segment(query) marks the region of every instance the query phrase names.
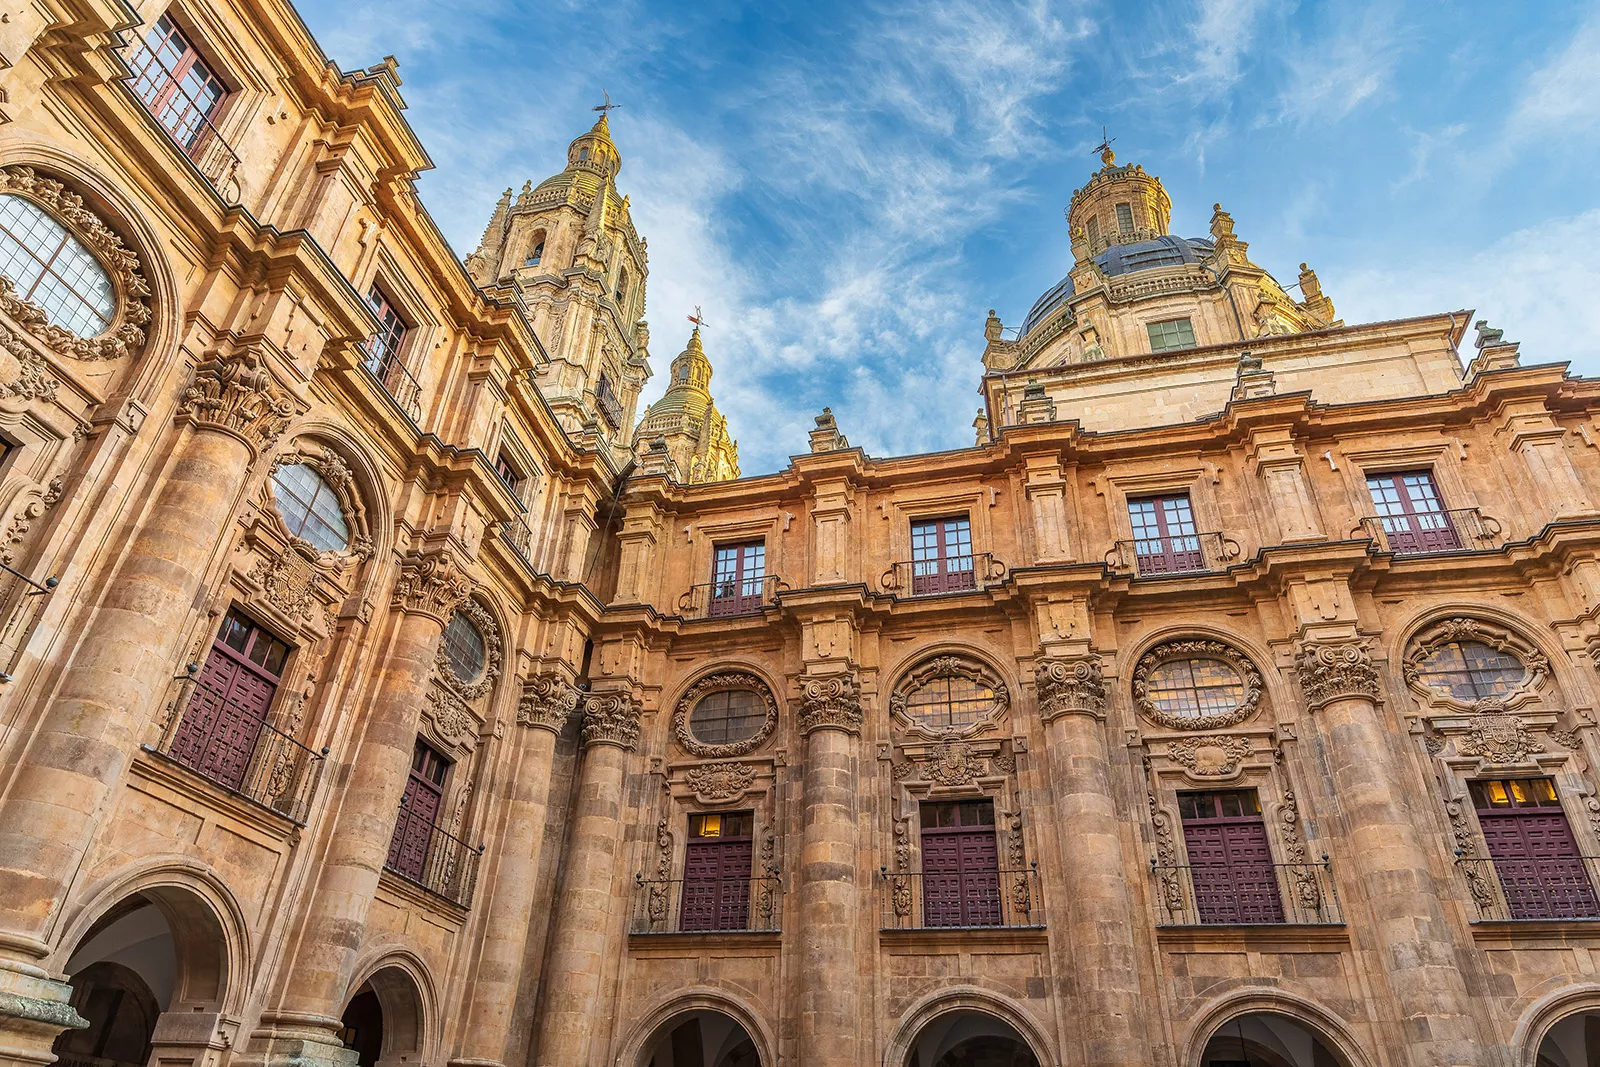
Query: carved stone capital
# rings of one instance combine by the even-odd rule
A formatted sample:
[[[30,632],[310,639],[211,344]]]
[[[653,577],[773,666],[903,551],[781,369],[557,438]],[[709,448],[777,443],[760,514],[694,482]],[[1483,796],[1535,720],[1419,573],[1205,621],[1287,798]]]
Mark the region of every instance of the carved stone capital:
[[[583,701],[583,723],[581,731],[582,740],[585,746],[612,745],[630,751],[636,746],[640,733],[641,702],[626,693],[589,694]]]
[[[859,685],[851,673],[816,677],[801,677],[802,696],[798,716],[798,723],[803,736],[819,729],[836,729],[858,735],[864,719],[859,697]]]
[[[1376,701],[1379,695],[1378,673],[1372,665],[1366,640],[1354,639],[1334,642],[1311,641],[1303,642],[1296,653],[1296,664],[1300,680],[1309,707],[1314,710],[1336,700],[1353,697]]]
[[[1092,654],[1074,658],[1046,658],[1038,660],[1035,675],[1035,685],[1041,718],[1047,724],[1065,714],[1080,714],[1103,720],[1106,711],[1107,695],[1099,657]]]
[[[245,442],[257,453],[270,448],[285,429],[295,409],[290,401],[277,390],[258,350],[245,348],[227,354],[215,353],[198,364],[193,378],[180,401],[180,412],[200,427],[229,433]]]
[[[403,561],[391,601],[392,607],[403,612],[425,615],[438,621],[441,627],[447,624],[454,612],[473,592],[475,584],[462,570],[454,555],[446,551],[436,551],[425,554],[414,553]]]
[[[580,694],[569,682],[557,675],[538,675],[529,679],[523,688],[517,704],[516,721],[521,726],[543,729],[559,734],[578,705]]]

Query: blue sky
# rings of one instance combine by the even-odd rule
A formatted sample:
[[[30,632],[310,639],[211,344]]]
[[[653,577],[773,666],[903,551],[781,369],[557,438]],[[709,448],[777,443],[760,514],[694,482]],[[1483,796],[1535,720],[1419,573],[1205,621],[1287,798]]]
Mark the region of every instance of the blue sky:
[[[438,166],[418,183],[424,199],[460,255],[472,251],[501,189],[560,171],[567,142],[590,124],[603,87],[622,105],[611,126],[625,163],[618,182],[650,247],[648,308],[656,373],[645,398],[658,396],[695,304],[704,305],[716,392],[749,475],[778,469],[805,447],[812,416],[828,403],[852,442],[879,456],[970,445],[986,308],[1013,326],[1071,264],[1062,206],[1098,163],[1091,151],[1109,125],[1120,162],[1138,162],[1162,178],[1174,202],[1173,229],[1202,236],[1214,201],[1231,211],[1253,259],[1286,281],[1308,260],[1346,322],[1473,308],[1522,344],[1524,363],[1571,360],[1576,374],[1600,372],[1600,3],[1182,0],[1173,3],[819,0],[806,3],[654,2],[303,0],[300,10],[332,59],[348,70],[398,56],[411,120]]]

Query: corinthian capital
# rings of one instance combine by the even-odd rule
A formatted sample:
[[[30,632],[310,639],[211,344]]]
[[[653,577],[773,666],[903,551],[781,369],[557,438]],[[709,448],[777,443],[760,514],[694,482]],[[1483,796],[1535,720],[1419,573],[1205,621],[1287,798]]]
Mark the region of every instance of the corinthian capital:
[[[445,626],[458,606],[470,596],[476,584],[465,574],[451,552],[441,550],[424,554],[415,552],[404,560],[393,592],[392,605],[396,610],[429,616]]]
[[[278,392],[258,350],[245,347],[226,354],[215,353],[198,364],[194,377],[180,400],[180,412],[200,427],[229,433],[244,441],[257,453],[270,448],[286,427],[294,409],[290,401]]]
[[[638,700],[625,693],[606,693],[587,696],[583,702],[583,723],[581,733],[585,746],[611,745],[630,751],[636,746],[640,733],[639,721],[643,708]]]
[[[799,728],[805,736],[818,729],[838,729],[853,734],[859,734],[863,721],[863,714],[859,698],[859,686],[852,673],[821,676],[803,676],[801,680],[802,696],[798,717]]]
[[[577,706],[580,694],[569,682],[556,675],[539,675],[530,678],[524,686],[517,703],[516,720],[518,724],[526,727],[545,729],[557,734],[561,731]]]
[[[1353,639],[1342,641],[1306,641],[1297,649],[1296,664],[1301,684],[1310,708],[1316,709],[1336,700],[1354,696],[1374,701],[1379,695],[1378,673],[1372,665],[1365,639]]]
[[[1107,691],[1103,681],[1101,663],[1098,656],[1089,654],[1080,657],[1060,658],[1043,658],[1037,661],[1035,683],[1040,715],[1046,724],[1065,714],[1083,714],[1099,719],[1105,716]]]

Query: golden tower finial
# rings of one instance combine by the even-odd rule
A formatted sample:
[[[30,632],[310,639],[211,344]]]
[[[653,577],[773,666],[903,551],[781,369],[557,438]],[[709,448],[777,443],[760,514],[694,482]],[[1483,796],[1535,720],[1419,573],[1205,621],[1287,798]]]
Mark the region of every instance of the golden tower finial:
[[[611,102],[608,91],[603,89],[604,104],[593,106],[592,110],[600,113],[600,116],[593,129],[609,135],[609,111],[623,106]]]
[[[1102,142],[1096,148],[1100,155],[1103,165],[1107,167],[1114,165],[1115,157],[1110,145],[1115,141],[1108,137],[1106,127],[1102,126]]]

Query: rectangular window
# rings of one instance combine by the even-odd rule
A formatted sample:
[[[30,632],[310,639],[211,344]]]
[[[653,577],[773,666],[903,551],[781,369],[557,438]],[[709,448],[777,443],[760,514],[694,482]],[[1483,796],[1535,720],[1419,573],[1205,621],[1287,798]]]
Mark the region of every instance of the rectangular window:
[[[497,456],[494,464],[496,472],[506,486],[519,501],[523,500],[522,493],[525,479],[519,472],[516,466],[508,457],[507,452],[501,451]]]
[[[966,516],[913,523],[911,530],[912,556],[912,595],[923,595],[976,589],[970,522]]]
[[[226,88],[167,13],[161,17],[129,55],[128,64],[132,74],[130,85],[150,113],[173,137],[186,152],[191,152],[201,142],[201,136],[226,93]]]
[[[747,812],[690,815],[680,915],[680,930],[743,930],[748,928],[748,910],[753,859],[753,813]]]
[[[420,738],[415,741],[412,767],[408,776],[385,866],[408,879],[419,882],[424,880],[436,824],[442,805],[444,784],[450,761]]]
[[[1501,884],[1513,919],[1600,918],[1600,904],[1552,781],[1547,779],[1476,781],[1469,786],[1488,850]]]
[[[1397,553],[1416,553],[1454,551],[1462,548],[1462,541],[1437,489],[1430,470],[1367,475],[1367,484],[1390,549]]]
[[[1178,799],[1199,918],[1202,924],[1283,923],[1284,917],[1265,826],[1255,789],[1214,792],[1180,793]]]
[[[596,387],[596,402],[601,414],[613,429],[620,429],[623,422],[623,413],[621,405],[606,374],[601,372]]]
[[[1090,244],[1091,252],[1098,250],[1101,238],[1101,232],[1098,217],[1092,216],[1087,219],[1086,225],[1087,233]]]
[[[945,803],[923,803],[920,808],[924,926],[971,927],[1000,925],[1002,918],[997,843],[993,802],[988,799]]]
[[[1188,493],[1129,499],[1128,504],[1133,537],[1136,573],[1141,575],[1203,571],[1206,567]]]
[[[1130,203],[1119,203],[1114,206],[1119,232],[1126,234],[1133,233],[1134,225]]]
[[[241,789],[287,660],[289,646],[265,631],[235,609],[225,616],[168,751],[172,758],[232,791]]]
[[[407,326],[400,314],[377,284],[370,286],[367,298],[368,305],[379,322],[379,331],[368,341],[367,350],[369,361],[374,365],[388,366],[397,363]]]
[[[709,615],[735,615],[761,610],[765,580],[765,543],[759,541],[732,545],[719,546],[715,548],[713,580],[709,604]]]
[[[1194,348],[1197,343],[1191,320],[1187,318],[1183,318],[1150,323],[1146,325],[1152,352],[1170,351]]]

